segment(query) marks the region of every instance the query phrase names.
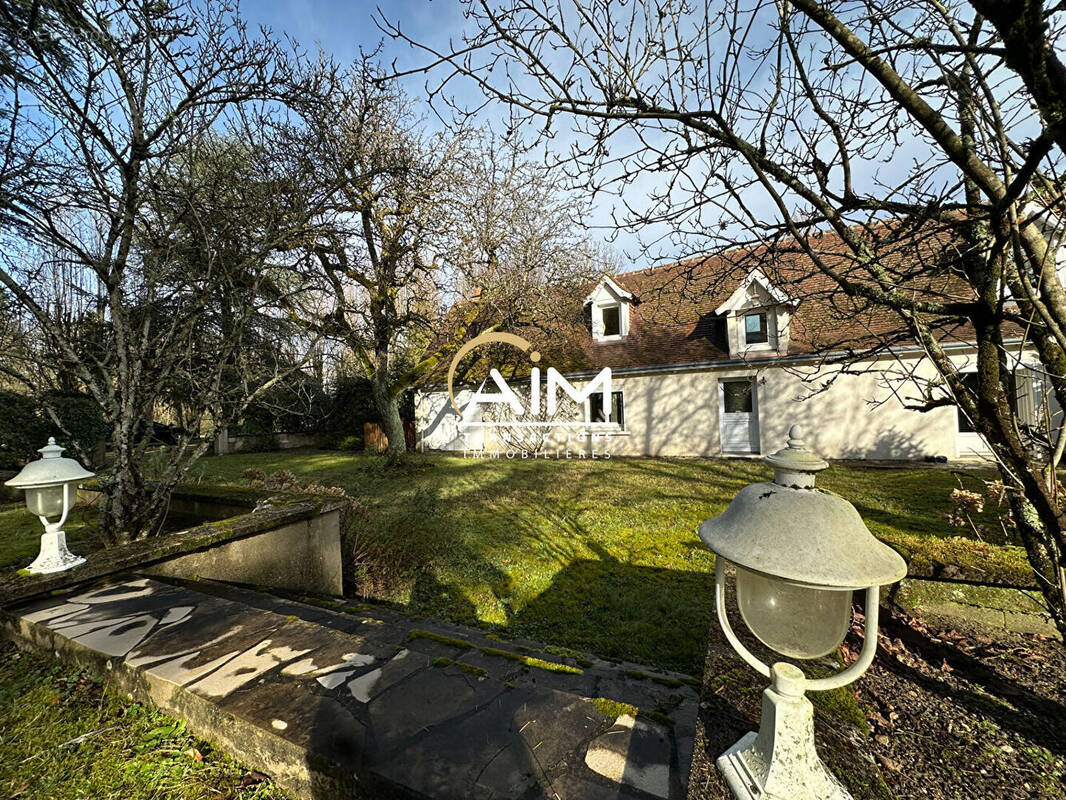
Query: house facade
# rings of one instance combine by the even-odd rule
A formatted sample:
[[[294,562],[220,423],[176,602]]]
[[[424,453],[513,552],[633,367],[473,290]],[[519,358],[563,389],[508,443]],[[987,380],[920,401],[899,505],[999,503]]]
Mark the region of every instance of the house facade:
[[[599,392],[581,399],[578,413],[587,427],[544,424],[542,457],[590,457],[593,451],[613,456],[753,456],[778,450],[792,424],[801,423],[810,432],[809,445],[826,458],[916,460],[939,456],[957,460],[987,456],[987,447],[954,405],[918,411],[919,398],[938,382],[936,371],[920,349],[895,332],[893,319],[842,304],[836,288],[811,270],[778,263],[770,275],[749,252],[741,259],[704,259],[602,278],[585,299],[583,323],[566,331],[567,346],[580,357],[567,359],[566,379],[578,390],[610,366],[612,395],[609,401]],[[522,449],[497,426],[485,426],[481,406],[470,401],[487,384],[452,390],[463,416],[458,415],[444,387],[427,388],[416,397],[417,441],[422,449],[498,453]],[[1021,424],[1033,424],[1059,409],[1047,407],[1039,376],[1019,342],[1015,342],[1015,402]],[[977,372],[973,348],[963,330],[945,330],[941,344],[963,372]],[[870,349],[874,339],[885,346]]]

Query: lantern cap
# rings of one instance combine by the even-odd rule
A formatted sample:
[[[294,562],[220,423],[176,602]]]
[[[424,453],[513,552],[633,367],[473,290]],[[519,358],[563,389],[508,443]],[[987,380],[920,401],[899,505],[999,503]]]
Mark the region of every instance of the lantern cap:
[[[741,490],[723,513],[704,522],[699,529],[700,538],[718,556],[747,569],[773,577],[821,588],[856,589],[893,583],[906,576],[906,563],[895,551],[875,538],[866,527],[854,506],[838,495],[814,485],[814,475],[829,465],[805,448],[802,428],[792,426],[788,447],[764,459],[775,468],[774,482],[752,484]]]
[[[774,468],[774,482],[780,485],[809,488],[814,487],[815,474],[829,467],[829,463],[805,447],[805,429],[796,423],[789,428],[787,446],[763,459]]]
[[[40,448],[41,458],[26,465],[16,476],[5,482],[6,486],[23,489],[32,488],[40,488],[85,480],[94,477],[94,473],[88,471],[74,459],[62,457],[65,448],[56,444],[54,437],[50,437],[46,446]]]

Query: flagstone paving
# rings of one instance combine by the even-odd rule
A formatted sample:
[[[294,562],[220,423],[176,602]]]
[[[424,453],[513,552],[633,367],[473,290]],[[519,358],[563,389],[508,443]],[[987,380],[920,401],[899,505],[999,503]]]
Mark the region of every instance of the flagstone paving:
[[[305,798],[378,797],[593,800],[679,800],[684,797],[699,700],[690,678],[630,664],[608,662],[519,640],[500,641],[476,629],[408,617],[392,610],[367,606],[327,608],[223,584],[133,577],[7,608],[4,623],[8,634],[71,659],[98,664],[122,690],[148,697],[254,768],[263,770]]]

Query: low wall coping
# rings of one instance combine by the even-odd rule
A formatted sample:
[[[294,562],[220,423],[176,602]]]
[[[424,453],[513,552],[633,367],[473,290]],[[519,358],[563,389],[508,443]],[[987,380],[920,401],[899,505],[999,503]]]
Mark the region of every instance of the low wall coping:
[[[31,575],[22,571],[0,575],[0,607],[68,588],[114,574],[167,561],[176,557],[204,551],[220,545],[254,536],[294,522],[341,510],[346,502],[336,498],[287,496],[275,499],[275,504],[262,506],[250,513],[200,525],[186,530],[152,537],[103,549],[87,557],[86,562],[67,571],[41,575]]]

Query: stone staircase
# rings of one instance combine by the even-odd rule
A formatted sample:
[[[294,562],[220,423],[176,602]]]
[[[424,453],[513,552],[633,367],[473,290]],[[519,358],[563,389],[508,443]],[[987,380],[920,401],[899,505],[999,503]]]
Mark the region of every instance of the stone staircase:
[[[524,640],[501,640],[475,629],[429,620],[417,620],[389,609],[330,600],[316,605],[228,584],[132,576],[11,607],[2,612],[6,636],[106,672],[113,685],[140,699],[149,699],[250,766],[268,774],[302,798],[361,797],[592,800],[683,800],[691,758],[699,695],[692,678],[625,663],[614,663]]]

